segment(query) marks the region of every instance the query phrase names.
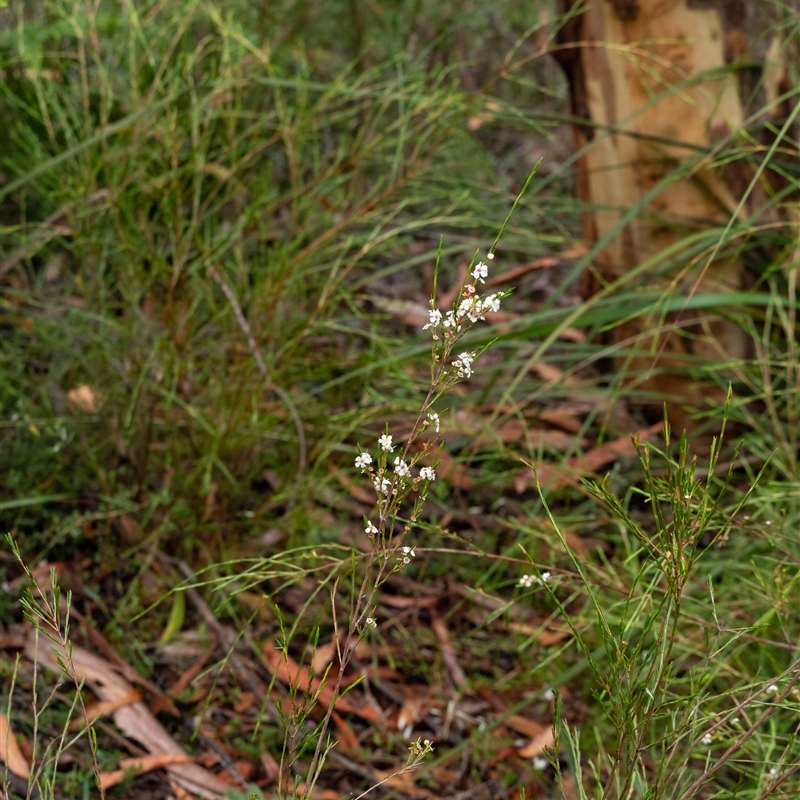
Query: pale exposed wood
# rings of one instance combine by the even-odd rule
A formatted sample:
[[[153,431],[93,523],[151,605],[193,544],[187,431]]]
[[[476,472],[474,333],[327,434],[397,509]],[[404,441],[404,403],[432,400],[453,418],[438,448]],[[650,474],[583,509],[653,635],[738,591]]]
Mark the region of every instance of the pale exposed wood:
[[[573,113],[591,124],[575,127],[576,148],[589,146],[579,162],[577,191],[592,206],[583,216],[584,237],[593,244],[613,230],[627,210],[635,206],[663,180],[683,167],[685,176],[667,182],[601,252],[595,264],[606,278],[619,278],[695,230],[726,224],[733,215],[745,216],[750,207],[738,208],[749,177],[713,165],[709,151],[744,124],[750,105],[772,103],[770,114],[781,114],[776,98],[786,89],[787,72],[780,59],[782,51],[774,35],[761,36],[771,22],[768,3],[718,2],[711,0],[587,0],[584,11],[561,32],[561,61],[569,78]],[[617,329],[618,340],[639,348],[643,356],[627,360],[626,365],[640,376],[638,386],[675,397],[671,415],[680,427],[688,423],[682,405],[699,406],[708,387],[697,387],[684,371],[690,354],[720,363],[747,356],[750,346],[743,330],[718,316],[705,312],[634,321]],[[695,292],[733,291],[744,287],[746,276],[741,263],[709,253],[694,264],[684,263],[662,279],[664,286],[673,281]],[[762,68],[755,83],[750,71],[728,68],[738,59],[759,60]],[[676,368],[677,375],[646,376],[655,366]],[[695,335],[690,339],[678,334],[688,326]],[[562,0],[562,8],[572,7],[576,0]]]
[[[9,720],[5,714],[0,711],[0,762],[4,762],[12,774],[24,779],[28,779],[30,775],[30,766],[21,749],[16,739]]]

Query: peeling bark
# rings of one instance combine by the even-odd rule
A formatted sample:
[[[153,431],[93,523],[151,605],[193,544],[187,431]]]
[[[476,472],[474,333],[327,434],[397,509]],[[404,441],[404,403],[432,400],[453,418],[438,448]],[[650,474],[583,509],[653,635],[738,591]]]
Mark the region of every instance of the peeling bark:
[[[622,228],[598,257],[596,267],[605,280],[619,278],[692,232],[711,226],[724,226],[735,212],[753,174],[737,164],[722,168],[712,166],[708,153],[720,140],[743,127],[748,114],[771,103],[769,113],[775,120],[789,112],[774,101],[789,86],[777,36],[767,33],[774,22],[771,2],[748,3],[743,0],[586,0],[584,13],[572,19],[560,32],[558,57],[569,81],[572,114],[587,121],[574,127],[576,149],[591,146],[578,162],[577,193],[592,208],[583,215],[583,235],[592,244],[611,232],[627,210],[639,204],[650,191],[656,192],[635,219]],[[658,320],[638,320],[617,330],[618,341],[636,341],[644,355],[627,364],[640,374],[655,367],[654,353],[659,353],[658,366],[675,372],[639,381],[638,386],[675,397],[670,412],[674,425],[690,427],[684,406],[698,407],[709,388],[697,386],[686,374],[688,356],[698,356],[722,363],[747,356],[750,347],[743,330],[711,313]],[[687,265],[660,280],[691,285],[696,292],[733,291],[745,286],[744,266],[728,258],[718,258],[690,272]],[[765,201],[766,190],[757,186],[751,197],[751,205]],[[564,13],[576,5],[577,0],[560,0]],[[670,178],[683,168],[683,178]],[[659,332],[671,326],[679,332]]]

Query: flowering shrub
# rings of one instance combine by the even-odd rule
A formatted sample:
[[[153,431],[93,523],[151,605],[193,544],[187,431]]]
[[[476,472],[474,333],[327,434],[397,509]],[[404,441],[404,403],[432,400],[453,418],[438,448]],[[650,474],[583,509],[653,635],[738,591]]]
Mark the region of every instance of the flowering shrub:
[[[477,287],[489,276],[489,265],[496,255],[490,251],[485,260],[474,264],[459,290],[451,308],[444,311],[435,307],[435,300],[431,301],[428,324],[423,327],[431,335],[431,374],[429,387],[409,436],[405,441],[397,441],[387,428],[378,438],[373,448],[360,449],[353,466],[369,479],[376,493],[374,512],[364,519],[364,532],[372,544],[367,556],[361,587],[354,600],[345,642],[340,651],[340,667],[332,696],[338,696],[344,671],[355,643],[370,629],[376,629],[379,624],[374,608],[376,593],[391,574],[406,567],[416,555],[416,544],[406,542],[422,511],[430,485],[436,480],[437,455],[442,445],[441,418],[434,406],[454,385],[473,376],[476,362],[483,351],[463,351],[454,356],[458,344],[473,325],[485,319],[486,313],[498,311],[505,293],[482,294]],[[317,774],[324,759],[324,737],[335,706],[332,702],[319,729],[317,745],[309,775]],[[413,769],[432,748],[428,741],[412,748],[412,757],[404,770]]]

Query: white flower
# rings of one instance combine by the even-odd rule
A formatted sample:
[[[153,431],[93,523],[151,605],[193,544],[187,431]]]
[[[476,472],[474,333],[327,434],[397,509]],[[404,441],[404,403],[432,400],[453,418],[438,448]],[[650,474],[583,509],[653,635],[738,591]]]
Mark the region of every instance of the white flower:
[[[434,412],[429,412],[428,415],[429,420],[433,423],[435,427],[436,433],[440,433],[440,419],[438,414]]]
[[[466,316],[473,324],[482,318],[483,308],[483,303],[479,298],[470,296],[462,299],[456,313],[456,321],[462,321]]]
[[[552,689],[548,689],[543,693],[542,698],[543,699],[547,701],[551,701],[555,699],[555,695],[553,690]]]
[[[435,471],[430,467],[425,466],[420,469],[420,476],[423,480],[434,481],[436,478]]]
[[[389,479],[375,477],[373,481],[374,486],[376,491],[380,494],[388,494],[391,486]]]
[[[488,265],[481,261],[475,267],[471,274],[474,279],[483,283],[488,274]]]
[[[542,771],[546,769],[549,763],[546,758],[539,756],[533,757],[532,764],[533,768],[537,770]]]
[[[365,529],[365,533],[370,536],[372,536],[378,533],[378,529],[375,527],[371,521],[368,521],[367,525]]]
[[[766,691],[769,693],[777,693],[779,689],[779,687],[775,684],[773,684],[768,687]]]
[[[704,745],[710,745],[712,742],[713,738],[711,734],[707,733],[702,737],[701,742]]]
[[[377,627],[377,623],[375,619],[371,617],[367,617],[365,622],[368,627],[373,628],[373,629]]]
[[[372,458],[370,454],[366,453],[363,453],[356,457],[355,462],[355,467],[365,471],[372,462]]]
[[[395,461],[394,469],[398,476],[403,477],[409,477],[411,473],[409,468],[405,461],[398,457]]]
[[[472,363],[475,357],[474,353],[465,352],[460,354],[453,364],[458,370],[459,377],[468,378],[472,376]]]
[[[487,254],[487,258],[492,261],[495,257],[494,253],[491,252]]]
[[[518,585],[523,588],[529,588],[535,584],[542,585],[550,580],[551,576],[551,573],[546,571],[542,573],[540,577],[530,574],[522,576],[518,581]]]
[[[454,311],[450,310],[447,314],[446,318],[443,323],[443,327],[446,329],[454,328],[458,331],[460,331],[461,327],[457,322]]]
[[[402,546],[402,551],[406,556],[415,557],[415,551],[414,547],[404,546],[403,548]]]
[[[392,436],[388,434],[383,434],[379,439],[379,445],[384,451],[391,452],[393,451]]]
[[[501,293],[495,293],[485,297],[481,305],[481,313],[492,312],[496,312],[500,311]]]
[[[442,316],[441,312],[437,309],[433,309],[428,312],[429,314],[430,322],[424,326],[423,325],[423,330],[426,330],[431,327],[435,327],[439,325],[442,320]]]

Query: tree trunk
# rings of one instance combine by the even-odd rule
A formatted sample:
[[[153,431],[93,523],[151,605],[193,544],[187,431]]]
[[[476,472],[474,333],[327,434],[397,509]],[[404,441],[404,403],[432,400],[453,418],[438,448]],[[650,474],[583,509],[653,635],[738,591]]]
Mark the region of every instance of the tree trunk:
[[[775,118],[789,112],[774,100],[789,88],[787,71],[781,62],[781,44],[777,36],[768,34],[773,3],[739,0],[588,0],[560,32],[558,56],[569,81],[573,115],[588,122],[574,126],[576,148],[585,150],[578,163],[577,193],[588,205],[583,217],[584,236],[592,245],[610,233],[612,237],[594,264],[603,280],[618,279],[695,230],[728,224],[753,176],[738,163],[725,168],[712,166],[710,151],[733,131],[740,130],[753,110],[772,106],[766,115]],[[688,407],[698,408],[710,389],[693,381],[687,373],[688,360],[699,357],[720,364],[747,356],[750,342],[738,326],[713,314],[692,311],[624,324],[616,331],[617,341],[642,353],[624,362],[640,388],[670,398],[670,419],[676,427],[692,427]],[[744,287],[746,276],[742,262],[705,252],[693,264],[691,258],[658,280],[698,292],[734,291]],[[768,197],[759,184],[751,191],[750,203],[738,211],[740,218]],[[640,203],[644,205],[636,217],[612,234],[625,212]],[[578,0],[560,0],[562,12],[578,11]]]

